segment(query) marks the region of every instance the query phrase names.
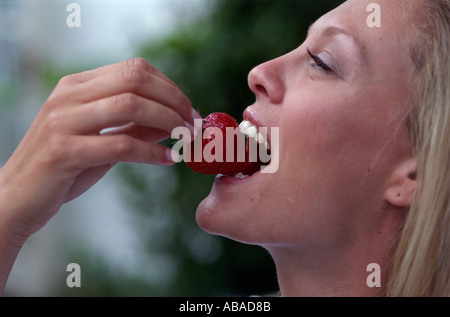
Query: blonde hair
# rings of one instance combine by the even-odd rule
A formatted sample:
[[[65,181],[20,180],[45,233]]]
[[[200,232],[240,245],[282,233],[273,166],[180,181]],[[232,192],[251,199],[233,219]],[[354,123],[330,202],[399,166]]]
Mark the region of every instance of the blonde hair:
[[[419,31],[416,43],[411,50],[411,56],[416,66],[416,73],[414,77],[413,91],[409,121],[417,163],[417,185],[414,202],[409,210],[394,257],[387,288],[387,296],[450,296],[450,90],[450,0],[427,0],[418,2],[420,7],[416,9],[416,27]]]

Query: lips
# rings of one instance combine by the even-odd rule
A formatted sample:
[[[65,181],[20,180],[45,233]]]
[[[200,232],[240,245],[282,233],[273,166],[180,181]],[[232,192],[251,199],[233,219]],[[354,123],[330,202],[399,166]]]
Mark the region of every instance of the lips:
[[[267,149],[271,149],[271,134],[270,127],[269,127],[261,120],[259,115],[256,111],[254,107],[255,106],[250,106],[245,109],[243,116],[243,120],[239,126],[244,125],[244,126],[244,130],[245,130],[248,123],[251,126],[254,126],[256,130],[256,133],[257,142],[260,141],[258,134],[262,134],[265,139],[264,142],[261,141],[260,143],[265,143],[266,140],[267,142]],[[249,133],[254,133],[255,131],[252,127]],[[250,122],[243,125],[245,121],[246,121]]]

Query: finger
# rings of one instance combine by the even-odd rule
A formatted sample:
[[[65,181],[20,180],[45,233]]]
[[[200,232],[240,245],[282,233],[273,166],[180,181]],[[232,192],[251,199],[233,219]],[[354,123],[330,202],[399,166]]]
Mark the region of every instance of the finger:
[[[126,93],[132,93],[141,97],[151,100],[168,107],[177,112],[188,122],[192,124],[194,123],[193,111],[192,106],[188,98],[175,86],[157,76],[148,73],[139,68],[133,67],[127,67],[112,73],[105,74],[94,78],[86,82],[75,87],[72,91],[73,97],[81,103],[86,103]]]
[[[114,164],[118,162],[139,163],[158,165],[170,165],[174,163],[172,158],[177,159],[176,154],[172,154],[172,150],[170,148],[157,144],[141,141],[130,136],[121,134],[121,135],[82,136],[78,136],[76,139],[71,141],[71,152],[77,161],[77,165],[82,169],[109,164]]]
[[[101,132],[102,135],[109,135],[126,134],[142,141],[154,143],[158,143],[167,139],[171,136],[168,132],[158,129],[139,125],[133,122],[122,126],[111,128]]]
[[[85,134],[86,132],[97,133],[105,128],[123,125],[132,122],[145,126],[167,131],[170,134],[174,128],[185,125],[184,119],[175,111],[158,103],[130,93],[125,93],[96,101],[76,107],[70,108],[67,121],[71,123],[73,132]]]
[[[133,58],[128,60],[117,63],[111,64],[82,72],[69,75],[64,78],[69,82],[71,81],[75,83],[84,83],[91,80],[101,76],[118,72],[124,68],[133,67],[138,68],[161,79],[166,81],[172,85],[176,87],[177,85],[152,65],[142,58]]]

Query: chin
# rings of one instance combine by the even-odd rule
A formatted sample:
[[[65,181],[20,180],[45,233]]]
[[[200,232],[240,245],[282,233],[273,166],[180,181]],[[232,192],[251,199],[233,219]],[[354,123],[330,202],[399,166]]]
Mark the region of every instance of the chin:
[[[199,205],[196,212],[196,219],[197,223],[202,230],[211,234],[223,236],[234,239],[237,233],[242,232],[243,227],[238,229],[237,223],[240,213],[242,209],[238,202],[239,202],[239,198],[235,196],[229,197],[222,192],[215,184],[210,193]]]
[[[264,178],[269,175],[258,172],[251,176],[244,178],[238,178],[220,175],[217,176],[210,193],[198,206],[196,214],[196,219],[197,223],[202,230],[211,234],[222,236],[247,244],[259,244],[259,239],[255,234],[260,235],[262,231],[258,227],[259,220],[263,218],[260,214],[262,210],[260,204],[262,196],[261,186],[264,182]]]

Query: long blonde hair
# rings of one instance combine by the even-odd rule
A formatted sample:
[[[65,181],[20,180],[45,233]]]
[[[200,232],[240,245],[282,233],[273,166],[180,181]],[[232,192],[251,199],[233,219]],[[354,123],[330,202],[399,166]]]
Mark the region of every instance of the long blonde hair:
[[[413,91],[409,121],[417,163],[417,171],[415,200],[409,210],[393,261],[387,291],[387,296],[450,296],[450,90],[450,0],[420,0],[420,8],[416,13],[417,21],[416,29],[418,29],[415,48],[410,51],[417,67],[413,85]]]

